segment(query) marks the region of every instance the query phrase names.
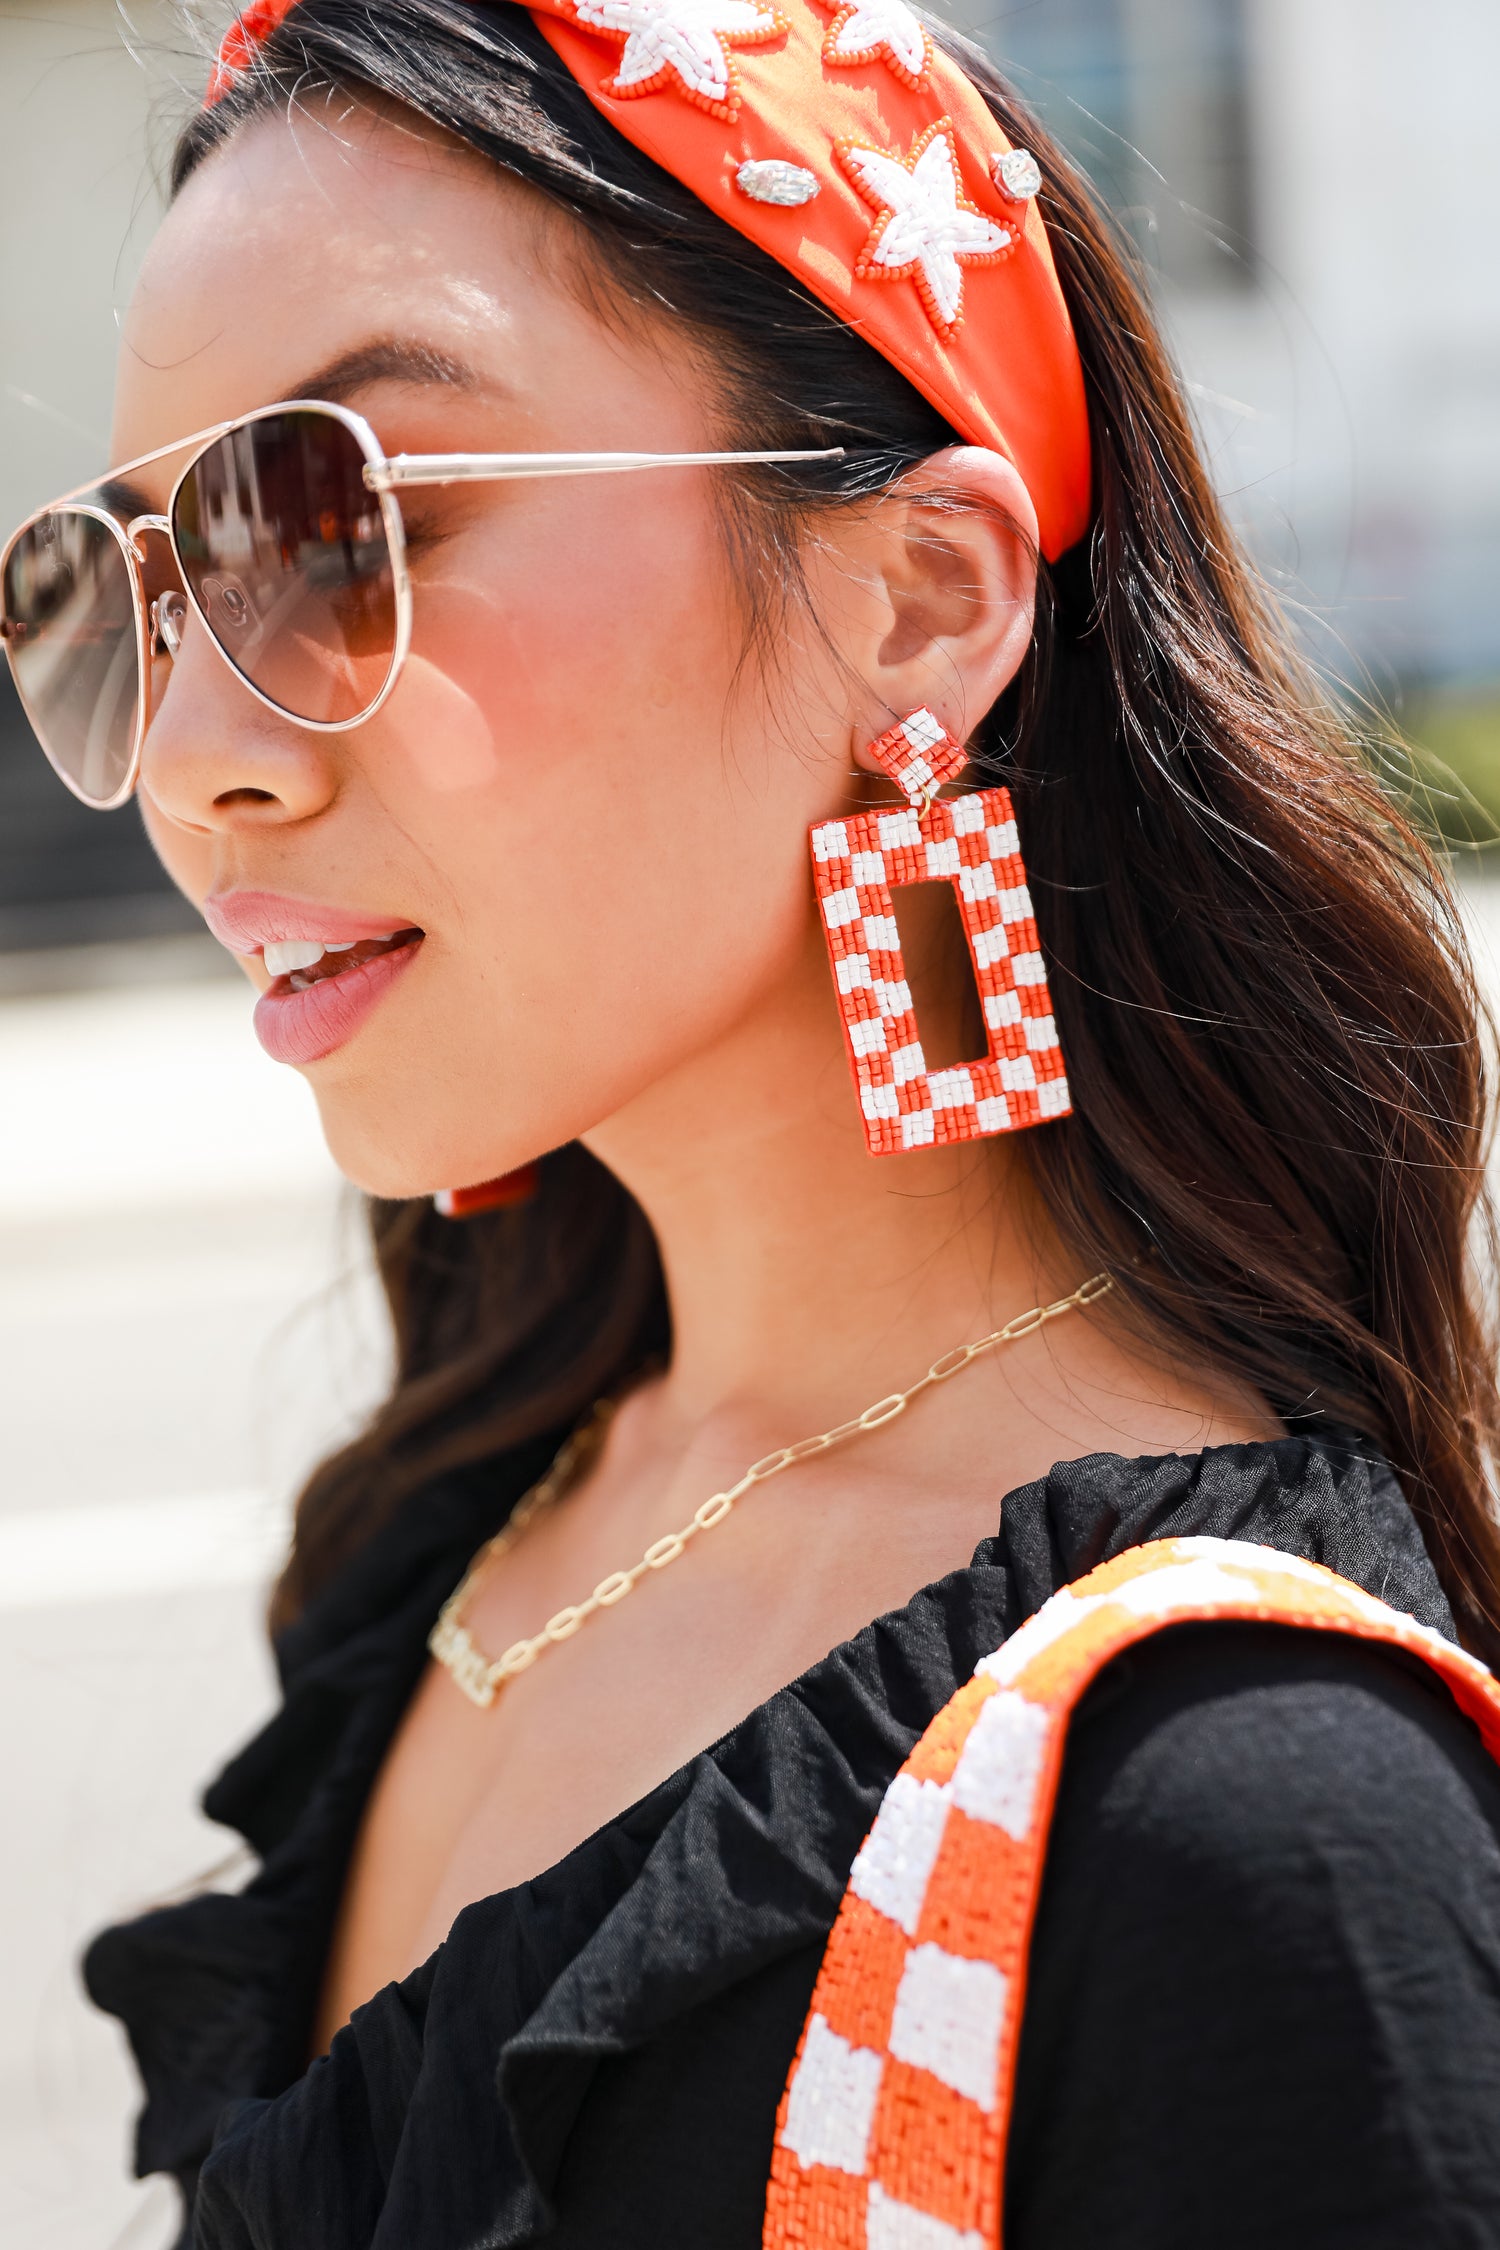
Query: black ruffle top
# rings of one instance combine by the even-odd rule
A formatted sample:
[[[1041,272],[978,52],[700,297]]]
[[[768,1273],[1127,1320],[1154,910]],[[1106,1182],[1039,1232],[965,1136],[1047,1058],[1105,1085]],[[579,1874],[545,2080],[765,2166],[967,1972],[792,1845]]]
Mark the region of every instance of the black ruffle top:
[[[1009,1495],[971,1563],[865,1627],[541,1877],[466,1908],[430,1962],[359,2009],[326,2058],[303,2070],[326,1949],[363,1803],[424,1660],[425,1634],[472,1554],[546,1465],[552,1440],[434,1484],[370,1542],[278,1647],[284,1708],[208,1790],[206,1810],[249,1840],[260,1869],[239,1894],[207,1893],[102,1934],[85,1961],[91,1997],[125,2021],[147,2090],[137,2164],[179,2176],[200,2250],[501,2250],[539,2240],[576,2250],[757,2250],[775,2112],[849,1866],[896,1768],[972,1667],[1056,1591],[1111,1555],[1156,1536],[1206,1534],[1255,1541],[1322,1562],[1450,1637],[1453,1623],[1406,1503],[1385,1464],[1335,1435],[1136,1460],[1094,1455]],[[1443,1692],[1391,1653],[1255,1626],[1178,1627],[1112,1667],[1089,1693],[1072,1734],[1036,1932],[1007,2176],[1006,2250],[1154,2250],[1343,2244],[1500,2245],[1500,1778]]]

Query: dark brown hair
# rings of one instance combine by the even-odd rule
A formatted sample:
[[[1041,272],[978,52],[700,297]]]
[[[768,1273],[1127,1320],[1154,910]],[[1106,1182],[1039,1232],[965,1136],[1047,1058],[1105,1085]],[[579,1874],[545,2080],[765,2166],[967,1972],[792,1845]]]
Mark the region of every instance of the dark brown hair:
[[[978,50],[934,23],[1013,141],[1038,154],[1045,210],[1088,381],[1096,464],[1092,535],[1044,579],[1036,641],[1018,683],[974,739],[977,763],[1013,788],[1077,1114],[1023,1139],[1034,1189],[1081,1271],[1113,1270],[1132,1318],[1159,1343],[1249,1382],[1293,1428],[1336,1422],[1383,1448],[1402,1480],[1467,1639],[1500,1654],[1500,1547],[1487,1482],[1497,1427],[1493,1334],[1474,1256],[1488,1115],[1478,1005],[1452,899],[1428,851],[1371,779],[1329,699],[1304,675],[1208,484],[1180,386],[1130,254],[1084,180]],[[334,88],[374,92],[445,128],[573,214],[611,287],[685,324],[703,343],[734,446],[846,444],[852,459],[811,477],[754,471],[737,482],[731,515],[753,622],[765,630],[816,512],[868,494],[953,437],[938,414],[851,330],[608,127],[519,8],[454,0],[301,0],[231,97],[189,125],[177,149],[174,186],[247,117]],[[321,1466],[304,1491],[273,1617],[289,1621],[370,1532],[434,1473],[562,1426],[670,1337],[663,1282],[649,1223],[627,1192],[579,1147],[549,1155],[533,1202],[457,1226],[420,1203],[373,1206],[374,1237],[398,1337],[395,1387],[362,1436]]]

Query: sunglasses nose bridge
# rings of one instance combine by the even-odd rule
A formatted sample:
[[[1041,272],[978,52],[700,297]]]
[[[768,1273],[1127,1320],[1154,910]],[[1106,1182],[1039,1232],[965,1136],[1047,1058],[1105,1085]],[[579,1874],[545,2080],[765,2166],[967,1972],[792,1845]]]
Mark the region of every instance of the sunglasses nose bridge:
[[[126,527],[126,536],[136,562],[144,566],[147,558],[139,535],[148,532],[156,532],[170,539],[171,527],[167,516],[159,514],[144,514],[131,519]]]

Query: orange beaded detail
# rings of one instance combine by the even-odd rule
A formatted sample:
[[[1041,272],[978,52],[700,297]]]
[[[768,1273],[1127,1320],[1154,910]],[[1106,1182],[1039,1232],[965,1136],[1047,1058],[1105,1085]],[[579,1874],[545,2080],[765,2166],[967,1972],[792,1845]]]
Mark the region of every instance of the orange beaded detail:
[[[472,1186],[438,1191],[432,1199],[439,1214],[449,1219],[462,1220],[496,1209],[511,1207],[531,1200],[540,1188],[540,1165],[531,1162],[512,1171]]]
[[[928,88],[935,53],[929,33],[903,0],[822,0],[817,4],[837,10],[822,44],[822,58],[827,67],[857,67],[882,63],[899,82],[916,92]]]
[[[743,100],[734,50],[784,43],[789,25],[781,11],[758,0],[687,0],[675,6],[637,0],[549,0],[549,12],[584,31],[621,43],[618,68],[599,85],[603,96],[631,100],[668,89],[709,115],[731,125],[738,116]]]
[[[814,877],[868,1149],[876,1155],[1016,1130],[1069,1113],[1071,1103],[1009,795],[1003,787],[940,800],[933,792],[962,771],[968,754],[925,709],[913,714],[869,746],[874,759],[908,793],[909,807],[822,823],[811,831]],[[980,1062],[929,1071],[907,983],[891,893],[896,887],[945,878],[955,886],[986,1026],[989,1053]]]
[[[852,1870],[778,2117],[763,2236],[764,2250],[1000,2250],[1005,2143],[1024,2004],[1028,1950],[1069,1719],[1092,1679],[1124,1648],[1171,1623],[1228,1618],[1294,1625],[1390,1645],[1416,1656],[1438,1673],[1493,1755],[1500,1757],[1500,1684],[1474,1657],[1318,1565],[1239,1541],[1183,1537],[1137,1547],[1060,1592],[989,1658],[935,1719],[891,1785]]]
[[[854,273],[862,280],[913,282],[938,335],[951,343],[963,322],[964,268],[995,266],[1015,252],[1018,236],[1012,228],[981,211],[963,195],[953,124],[945,117],[932,122],[914,141],[908,154],[871,147],[850,136],[841,137],[834,146],[838,161],[861,197],[877,215],[855,262]],[[934,203],[943,210],[945,257],[934,261],[921,225],[930,223]]]

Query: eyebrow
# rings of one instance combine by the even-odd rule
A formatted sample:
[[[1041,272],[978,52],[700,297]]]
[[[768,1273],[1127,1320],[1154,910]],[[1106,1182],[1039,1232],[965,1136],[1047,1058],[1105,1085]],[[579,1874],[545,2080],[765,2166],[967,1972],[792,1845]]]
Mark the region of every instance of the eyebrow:
[[[141,488],[127,479],[117,478],[106,478],[95,488],[101,503],[112,513],[128,522],[142,516],[159,513],[159,508]]]
[[[354,393],[385,381],[420,386],[438,385],[467,392],[506,396],[511,388],[498,378],[482,376],[466,362],[426,344],[388,336],[373,338],[342,353],[309,374],[284,394],[287,399],[344,403]],[[149,496],[127,478],[116,474],[73,489],[52,505],[60,506],[92,492],[111,510],[129,519],[156,511]],[[184,439],[180,445],[166,444],[131,467],[170,457],[189,442]]]
[[[392,337],[380,337],[354,347],[316,369],[285,395],[289,397],[343,403],[354,393],[384,381],[423,386],[438,385],[472,392],[500,387],[461,360],[430,345]]]

